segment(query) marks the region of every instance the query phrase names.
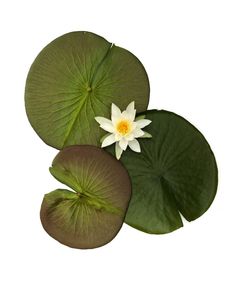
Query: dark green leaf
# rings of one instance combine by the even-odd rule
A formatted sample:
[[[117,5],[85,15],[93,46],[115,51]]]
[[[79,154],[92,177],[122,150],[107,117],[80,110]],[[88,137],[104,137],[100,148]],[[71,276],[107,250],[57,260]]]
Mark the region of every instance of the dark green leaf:
[[[149,139],[139,139],[141,147],[141,153],[136,153],[129,150],[123,153],[121,160],[127,169],[130,175],[132,184],[132,196],[125,220],[131,226],[149,233],[167,233],[177,229],[182,226],[182,222],[179,212],[189,221],[194,220],[202,215],[210,206],[215,196],[217,187],[217,168],[215,159],[209,145],[204,137],[196,128],[183,118],[171,112],[154,110],[145,112],[146,118],[153,122],[144,129],[153,136]],[[114,153],[114,145],[106,150]]]

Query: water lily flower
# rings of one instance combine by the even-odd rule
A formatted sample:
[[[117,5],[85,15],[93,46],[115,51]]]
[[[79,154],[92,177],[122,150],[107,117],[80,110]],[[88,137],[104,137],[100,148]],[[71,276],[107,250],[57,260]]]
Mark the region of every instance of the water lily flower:
[[[145,127],[151,123],[151,120],[145,119],[145,116],[140,116],[135,119],[136,112],[135,108],[135,103],[131,102],[123,112],[114,104],[112,102],[111,109],[111,120],[103,117],[95,117],[95,120],[99,123],[101,128],[110,133],[102,138],[102,147],[105,147],[115,143],[116,158],[120,159],[122,152],[126,150],[128,146],[135,152],[141,152],[140,144],[136,138],[148,138],[153,137],[149,134],[141,129]]]

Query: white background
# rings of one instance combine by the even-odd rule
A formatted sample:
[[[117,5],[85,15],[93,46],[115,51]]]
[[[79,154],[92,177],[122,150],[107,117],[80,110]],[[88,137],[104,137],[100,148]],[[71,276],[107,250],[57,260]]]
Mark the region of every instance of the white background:
[[[37,295],[46,294],[115,294],[181,294],[185,295],[214,294],[236,294],[236,242],[235,237],[236,213],[235,174],[236,154],[236,118],[235,114],[236,84],[236,2],[224,0],[170,1],[104,1],[48,1],[13,1],[7,0],[0,3],[0,128],[1,148],[0,243],[0,294],[6,295],[11,294]],[[39,209],[44,194],[62,186],[48,173],[48,168],[56,152],[41,141],[28,123],[24,108],[24,88],[27,72],[35,57],[44,46],[55,38],[67,32],[75,30],[88,30],[104,36],[108,40],[133,52],[143,63],[149,75],[151,87],[150,108],[166,109],[182,115],[200,129],[211,145],[217,159],[219,170],[219,187],[215,201],[206,214],[197,220],[170,234],[159,236],[145,234],[125,225],[117,236],[110,244],[95,250],[75,250],[60,244],[48,236],[41,227],[39,216]]]

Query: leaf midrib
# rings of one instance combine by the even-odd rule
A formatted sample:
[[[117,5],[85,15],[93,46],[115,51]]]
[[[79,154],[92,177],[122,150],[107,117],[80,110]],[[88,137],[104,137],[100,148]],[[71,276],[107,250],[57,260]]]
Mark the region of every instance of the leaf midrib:
[[[75,194],[75,199],[79,200],[77,201],[86,203],[86,205],[94,207],[99,210],[103,210],[104,209],[105,211],[119,215],[123,215],[123,210],[120,208],[115,206],[103,199],[97,196],[95,196],[87,191],[82,189],[82,188],[77,182],[74,178],[73,173],[72,175],[70,171],[67,170],[63,172],[57,167],[56,169],[54,165],[49,169],[51,173],[57,180],[73,189],[71,192]],[[71,181],[69,183],[68,178],[69,176]]]
[[[90,92],[87,92],[82,100],[78,109],[74,116],[74,118],[67,131],[63,142],[62,147],[65,147],[72,131],[77,120],[80,112],[85,103],[87,99],[90,95]],[[89,83],[88,83],[91,88],[97,74],[98,73],[101,66],[107,58],[112,49],[114,45],[113,43],[110,43],[110,45],[104,55],[100,62],[98,64],[91,78]]]
[[[82,100],[74,117],[74,118],[67,131],[63,142],[62,147],[65,147],[70,135],[73,128],[80,112],[80,111],[84,105],[86,101],[88,96],[89,96],[89,93],[86,93],[86,94]]]

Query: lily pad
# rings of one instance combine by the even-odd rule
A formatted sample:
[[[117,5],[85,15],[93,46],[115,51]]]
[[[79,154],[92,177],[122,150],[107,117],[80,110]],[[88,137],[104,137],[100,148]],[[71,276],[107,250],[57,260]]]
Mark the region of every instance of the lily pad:
[[[66,146],[77,144],[81,144],[100,145],[99,140],[105,134],[98,125],[94,119],[95,116],[101,116],[108,117],[110,114],[111,103],[114,103],[123,110],[130,102],[135,100],[137,112],[141,112],[146,110],[149,102],[149,81],[145,70],[142,64],[132,53],[109,42],[103,38],[92,33],[79,31],[66,34],[54,40],[43,49],[36,58],[31,67],[27,79],[25,93],[25,105],[29,121],[34,129],[44,142],[53,147],[60,149]]]
[[[63,189],[58,189],[50,193],[45,195],[41,208],[41,221],[44,228],[48,234],[63,244],[75,248],[82,248],[82,249],[99,247],[111,241],[116,235],[120,229],[123,223],[129,202],[131,193],[131,185],[129,176],[123,165],[108,153],[100,148],[93,146],[74,146],[68,147],[59,152],[55,158],[50,169],[51,174],[61,182],[69,186],[74,191]]]
[[[195,220],[203,214],[210,206],[214,199],[217,188],[217,167],[214,155],[208,143],[201,133],[191,124],[186,120],[176,114],[166,111],[161,111],[153,110],[143,113],[153,122],[144,129],[153,136],[151,139],[140,139],[141,153],[136,153],[129,150],[123,153],[121,160],[128,171],[131,178],[132,186],[132,196],[125,220],[127,224],[148,233],[159,234],[171,232],[183,226],[180,213],[189,221]],[[114,146],[107,148],[110,152],[114,152]]]

